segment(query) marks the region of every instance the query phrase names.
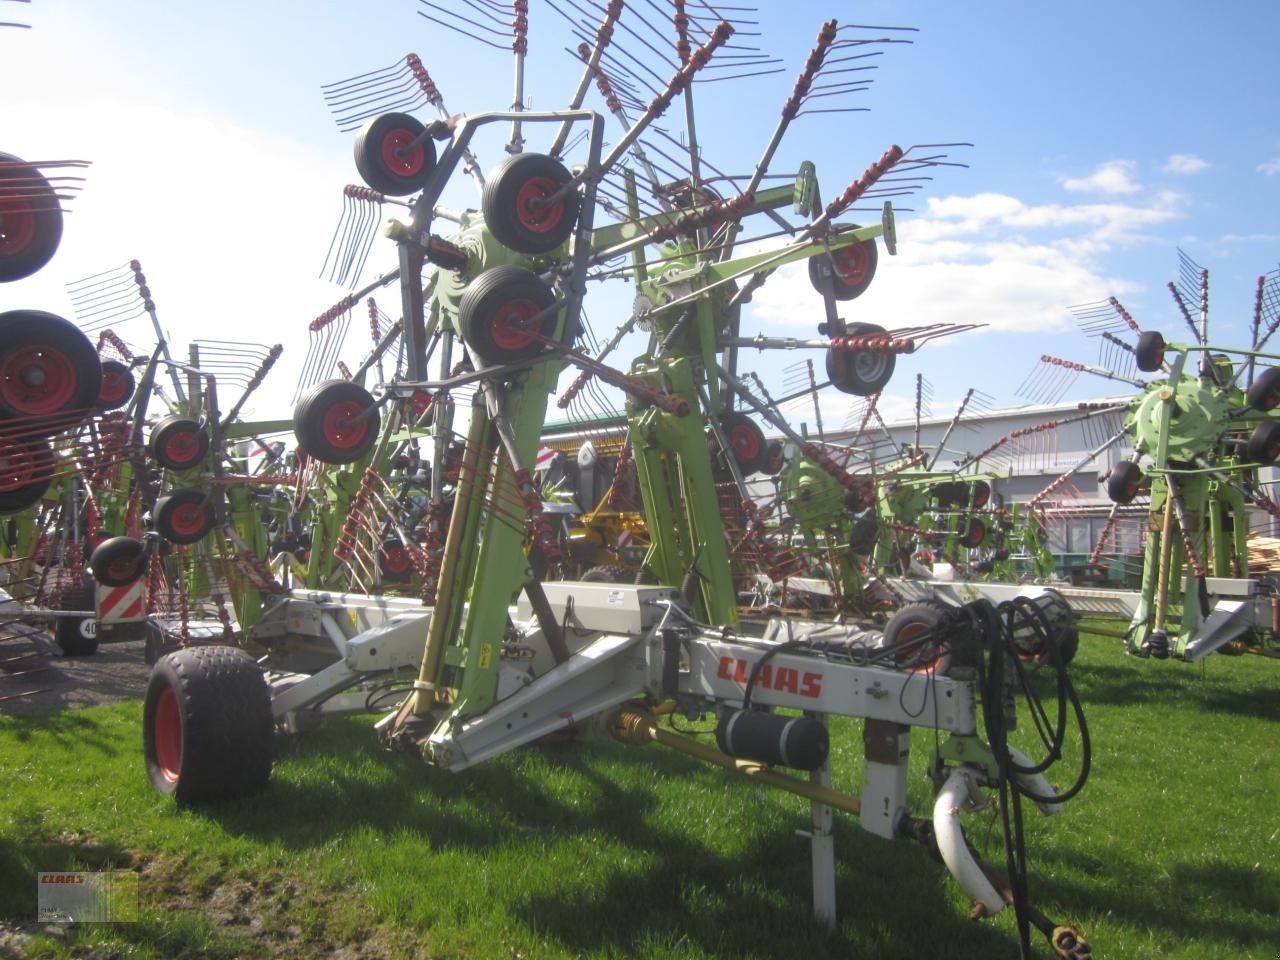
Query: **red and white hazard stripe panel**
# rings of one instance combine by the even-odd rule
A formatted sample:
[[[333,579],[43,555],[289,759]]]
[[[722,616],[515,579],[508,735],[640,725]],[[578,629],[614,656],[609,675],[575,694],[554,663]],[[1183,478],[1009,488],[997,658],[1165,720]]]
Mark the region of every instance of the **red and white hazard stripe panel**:
[[[541,447],[536,454],[535,466],[535,470],[544,470],[548,469],[559,452],[555,449],[548,447]]]
[[[108,586],[97,584],[95,590],[96,608],[99,622],[106,623],[135,622],[145,620],[145,578],[140,578],[134,582],[124,586]]]

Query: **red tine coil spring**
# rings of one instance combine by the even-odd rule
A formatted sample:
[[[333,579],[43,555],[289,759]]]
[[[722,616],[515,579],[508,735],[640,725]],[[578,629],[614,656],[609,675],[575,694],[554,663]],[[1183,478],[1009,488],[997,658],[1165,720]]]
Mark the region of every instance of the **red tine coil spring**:
[[[849,185],[842,194],[827,206],[826,215],[828,219],[833,219],[855,202],[883,176],[903,158],[904,152],[901,147],[895,144],[886,151],[879,160],[872,163],[864,172],[860,178]]]

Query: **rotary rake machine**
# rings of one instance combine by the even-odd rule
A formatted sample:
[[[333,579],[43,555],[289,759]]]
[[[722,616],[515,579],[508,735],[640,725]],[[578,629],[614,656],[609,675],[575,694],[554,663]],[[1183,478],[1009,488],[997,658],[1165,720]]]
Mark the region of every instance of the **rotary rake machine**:
[[[1139,388],[1133,400],[1082,404],[1080,413],[1062,422],[1095,422],[1096,446],[1023,505],[1028,514],[1056,520],[1081,515],[1072,476],[1108,451],[1128,448],[1128,454],[1103,477],[1112,505],[1089,562],[1104,573],[1103,556],[1124,525],[1142,517],[1141,591],[1062,588],[1072,605],[1090,615],[1127,617],[1126,650],[1136,655],[1199,661],[1216,650],[1265,649],[1275,634],[1274,588],[1251,572],[1247,538],[1252,529],[1270,529],[1279,512],[1259,475],[1280,456],[1280,428],[1274,412],[1280,401],[1280,368],[1257,369],[1257,361],[1277,359],[1263,350],[1280,321],[1280,273],[1258,278],[1249,349],[1219,347],[1209,342],[1208,272],[1180,251],[1179,281],[1167,284],[1175,305],[1193,337],[1187,342],[1167,342],[1160,331],[1142,329],[1116,298],[1074,308],[1083,329],[1101,343],[1097,366],[1045,355],[1019,391],[1042,403],[1060,398],[1082,372]],[[972,585],[988,596],[1001,596],[995,585]]]
[[[346,310],[376,287],[399,280],[403,368],[366,390],[372,365],[308,386],[295,409],[294,430],[307,459],[324,463],[322,484],[345,485],[351,506],[344,528],[324,538],[346,563],[390,526],[423,566],[428,599],[300,587],[271,600],[245,637],[248,650],[206,646],[177,652],[156,664],[144,705],[144,744],[151,783],[185,803],[240,794],[268,784],[273,726],[296,731],[327,710],[393,708],[375,725],[385,742],[445,771],[459,771],[550,734],[569,732],[632,744],[661,743],[797,794],[811,801],[816,914],[835,921],[833,809],[853,812],[868,830],[887,839],[915,838],[939,855],[985,915],[1015,905],[1024,955],[1031,925],[1043,930],[1059,956],[1088,957],[1087,943],[1030,905],[1022,852],[1011,838],[1008,879],[984,866],[964,839],[960,816],[997,791],[1016,820],[1023,796],[1056,813],[1062,801],[1037,765],[1007,742],[1009,705],[1019,682],[1014,646],[1026,634],[1054,643],[1058,626],[1037,601],[973,607],[938,619],[929,637],[940,654],[926,669],[898,669],[878,632],[826,623],[774,620],[753,635],[740,629],[721,485],[731,488],[748,537],[764,537],[744,478],[764,464],[757,416],[772,424],[848,489],[857,481],[818,447],[807,443],[737,371],[737,352],[749,348],[822,349],[834,387],[860,396],[881,390],[897,356],[957,328],[894,330],[846,323],[836,311],[870,282],[878,236],[893,253],[893,210],[885,203],[875,226],[838,225],[835,219],[860,200],[900,195],[919,185],[918,172],[945,162],[941,154],[893,147],[833,201],[822,206],[811,163],[776,186],[762,186],[781,136],[815,96],[862,88],[839,77],[893,34],[879,27],[876,38],[826,22],[753,174],[734,177],[713,166],[696,141],[693,94],[718,58],[752,73],[769,66],[758,52],[734,50],[735,28],[705,3],[673,2],[669,27],[614,0],[581,22],[582,5],[550,5],[582,39],[580,80],[566,110],[523,110],[529,4],[512,4],[515,108],[421,122],[408,113],[379,111],[423,98],[443,113],[441,97],[418,60],[324,89],[344,121],[367,114],[354,150],[371,204],[403,204],[404,219],[391,222],[399,268],[344,300]],[[555,581],[562,548],[532,477],[550,396],[568,365],[581,372],[558,401],[574,415],[609,390],[625,397],[628,439],[651,541],[644,566],[651,585]],[[828,301],[820,340],[743,337],[740,307],[774,270],[803,262]],[[418,545],[389,467],[428,430],[431,452],[426,517],[448,501],[448,521]],[[833,786],[825,718],[833,713],[864,719],[866,751],[861,799]],[[594,351],[583,304],[590,285],[620,277],[634,283],[634,308],[617,332]],[[935,730],[942,745],[930,767],[939,796],[930,816],[914,817],[906,804],[911,727]],[[329,256],[351,283],[368,241],[348,215]],[[457,171],[483,184],[480,210],[448,210],[440,199]],[[717,719],[717,750],[661,725],[671,715]],[[507,131],[507,159],[482,178],[474,154],[484,135]],[[426,3],[425,17],[485,39],[486,21]],[[306,644],[329,644],[339,659],[308,673],[291,652]],[[604,362],[636,328],[648,344],[624,372]],[[655,126],[678,98],[686,106],[683,139]],[[635,69],[639,49],[672,51],[661,65]],[[603,129],[611,116],[624,130],[606,150]],[[583,106],[593,80],[608,112]],[[760,218],[777,227],[764,236],[742,236]],[[405,413],[415,395],[424,396],[418,416]]]

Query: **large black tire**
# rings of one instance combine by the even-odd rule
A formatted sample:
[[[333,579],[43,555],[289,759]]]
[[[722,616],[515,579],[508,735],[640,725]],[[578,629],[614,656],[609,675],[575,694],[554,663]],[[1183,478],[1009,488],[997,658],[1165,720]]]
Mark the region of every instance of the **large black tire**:
[[[1147,331],[1140,334],[1135,350],[1136,365],[1140,371],[1150,373],[1160,370],[1164,362],[1166,342],[1162,334],[1158,331]]]
[[[764,470],[768,463],[770,451],[763,432],[757,423],[744,413],[735,411],[724,414],[720,422],[730,450],[743,475],[747,476]]]
[[[15,281],[35,273],[48,263],[59,246],[63,227],[63,218],[58,199],[48,181],[38,169],[7,153],[0,153],[0,282]]]
[[[210,492],[197,488],[180,488],[158,498],[152,512],[153,526],[158,533],[171,543],[183,545],[199,542],[212,531],[216,523]]]
[[[401,154],[402,149],[419,136],[425,129],[423,124],[410,115],[402,113],[387,113],[373,118],[365,125],[357,136],[354,147],[355,164],[361,177],[370,188],[390,196],[406,196],[422,189],[431,178],[436,162],[435,144],[429,137],[409,152]]]
[[[1137,495],[1144,479],[1142,470],[1135,462],[1125,460],[1119,463],[1114,467],[1107,481],[1107,492],[1110,499],[1114,502],[1122,505],[1131,503]]]
[[[624,584],[630,584],[638,582],[636,572],[622,564],[605,564],[590,568],[581,576],[581,582]]]
[[[99,645],[96,616],[58,616],[53,637],[65,656],[72,657],[92,655],[97,651]],[[64,593],[58,604],[59,610],[94,611],[95,599],[92,583]]]
[[[0,435],[0,515],[19,512],[38,502],[51,485],[54,471],[54,459],[52,449],[48,441],[37,437],[21,439]]]
[[[880,645],[882,649],[904,644],[903,648],[895,652],[893,659],[897,668],[915,672],[945,674],[950,663],[950,654],[945,637],[941,635],[939,628],[951,609],[942,601],[930,599],[909,604],[897,611],[886,624]],[[918,636],[921,642],[911,644]]]
[[[188,647],[162,657],[153,668],[144,702],[144,755],[150,783],[161,793],[173,795],[181,805],[244,796],[263,789],[270,780],[273,724],[269,690],[259,666],[249,654],[239,648],[221,645]]]
[[[140,540],[130,537],[118,536],[107,539],[95,547],[88,560],[89,569],[95,579],[105,586],[117,587],[132,584],[146,573],[147,559],[144,544]]]
[[[571,191],[555,203],[540,209],[535,205],[572,181],[572,175],[560,162],[549,156],[533,153],[515,154],[502,162],[489,176],[483,189],[482,206],[486,226],[499,242],[520,253],[531,254],[547,253],[564,243],[572,234],[576,224],[580,202],[579,193]]]
[[[1266,465],[1272,465],[1280,456],[1280,422],[1269,420],[1265,420],[1258,423],[1248,440],[1246,447],[1246,456],[1250,462]]]
[[[172,415],[159,420],[152,430],[148,442],[148,453],[162,467],[177,471],[185,471],[199,466],[209,451],[210,437],[198,421],[181,415]]]
[[[826,356],[826,372],[833,385],[843,393],[860,396],[870,396],[880,393],[891,379],[896,363],[896,355],[887,351],[861,351],[853,352],[828,348]],[[850,324],[843,335],[848,336],[862,336],[885,333],[884,329],[878,325],[866,323]]]
[[[132,372],[126,364],[115,360],[101,360],[101,383],[98,398],[94,406],[101,411],[109,411],[121,408],[132,398],[136,385]]]
[[[90,341],[76,326],[55,314],[34,310],[16,310],[0,314],[0,418],[12,421],[10,428],[29,434],[52,433],[81,421],[98,401],[101,385],[101,369],[98,354]]]
[[[1250,386],[1246,394],[1246,402],[1250,408],[1263,412],[1267,412],[1280,405],[1280,367],[1269,367],[1261,372]]]
[[[809,258],[808,267],[811,284],[819,294],[828,295],[839,301],[853,300],[866,291],[874,278],[878,260],[878,251],[874,239],[867,239],[838,249],[830,253],[821,253]]]
[[[552,313],[533,326],[525,327],[520,324],[554,304],[556,295],[537,275],[523,268],[506,265],[483,271],[468,287],[459,301],[458,320],[464,341],[475,356],[487,365],[502,365],[534,357],[547,349],[538,336],[552,334],[559,315]]]
[[[296,439],[307,454],[324,463],[338,465],[352,464],[369,452],[377,441],[381,417],[376,413],[366,419],[354,419],[376,405],[374,398],[360,385],[345,379],[320,382],[304,394],[295,410],[294,429]]]

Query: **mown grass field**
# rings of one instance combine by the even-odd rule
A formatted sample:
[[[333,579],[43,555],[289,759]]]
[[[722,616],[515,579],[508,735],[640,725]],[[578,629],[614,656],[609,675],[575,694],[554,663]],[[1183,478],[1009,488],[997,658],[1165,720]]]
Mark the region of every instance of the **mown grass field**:
[[[245,802],[184,812],[149,789],[141,761],[139,702],[29,719],[0,718],[0,917],[12,928],[35,917],[35,871],[120,866],[142,871],[144,921],[39,932],[21,948],[29,957],[158,958],[304,957],[545,958],[992,958],[1018,955],[1011,914],[975,924],[954,882],[916,845],[880,841],[842,818],[837,837],[840,922],[831,934],[810,919],[810,886],[806,804],[656,747],[552,743],[521,750],[465,774],[443,774],[377,748],[367,717],[333,721],[317,734],[283,743],[270,790]],[[1029,819],[1033,897],[1049,916],[1077,923],[1100,958],[1280,958],[1280,775],[1280,663],[1256,657],[1212,657],[1204,666],[1125,659],[1116,640],[1086,637],[1073,669],[1094,737],[1094,776],[1061,817]],[[857,793],[861,752],[860,727],[850,722],[833,727],[837,785]],[[930,789],[923,771],[933,736],[916,731],[911,789],[917,814],[928,810]],[[979,843],[995,832],[980,820],[970,832]]]

